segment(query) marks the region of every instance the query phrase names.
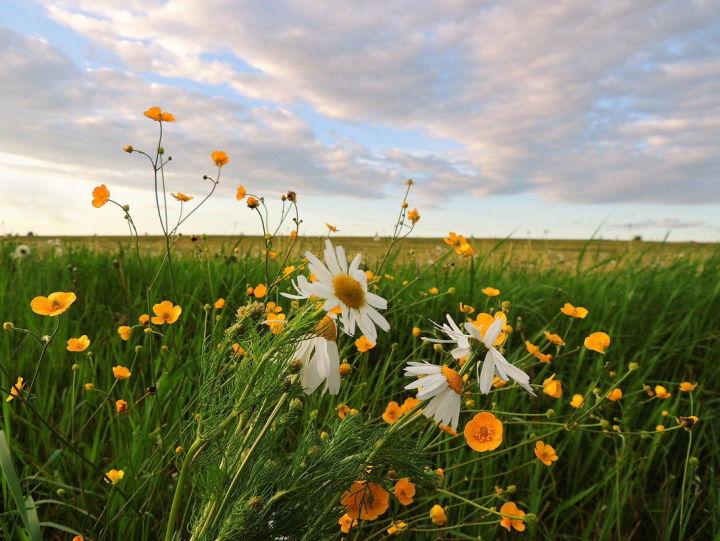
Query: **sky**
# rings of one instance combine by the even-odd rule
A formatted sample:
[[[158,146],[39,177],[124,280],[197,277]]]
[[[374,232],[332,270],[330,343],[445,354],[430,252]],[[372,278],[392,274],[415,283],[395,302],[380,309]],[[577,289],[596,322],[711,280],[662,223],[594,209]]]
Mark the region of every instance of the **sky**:
[[[172,113],[178,122],[165,125],[164,149],[173,158],[167,169],[168,190],[202,198],[210,186],[201,176],[217,174],[209,153],[223,149],[230,157],[215,195],[182,226],[183,233],[259,234],[257,219],[234,195],[238,185],[265,197],[277,217],[280,195],[288,190],[298,192],[303,234],[322,234],[328,222],[347,235],[391,234],[408,177],[415,181],[408,203],[422,215],[414,233],[420,236],[443,236],[450,230],[472,237],[627,238],[720,241],[720,10],[716,1],[562,1],[398,0],[391,2],[180,0],[3,0],[0,24],[0,234],[35,232],[42,235],[124,234],[127,230],[119,208],[90,206],[92,187],[106,183],[114,200],[128,205],[141,233],[158,234],[151,169],[141,155],[122,152],[125,145],[150,151],[156,143],[159,125],[141,114],[154,105]]]

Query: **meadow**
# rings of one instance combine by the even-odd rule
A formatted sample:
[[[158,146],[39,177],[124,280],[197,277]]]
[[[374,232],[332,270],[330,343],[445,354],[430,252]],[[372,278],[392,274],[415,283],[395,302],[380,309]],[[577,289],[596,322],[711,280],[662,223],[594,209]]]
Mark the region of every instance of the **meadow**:
[[[161,238],[3,239],[0,243],[1,388],[4,392],[0,453],[2,480],[0,538],[27,540],[256,540],[491,539],[713,539],[720,530],[717,435],[720,285],[720,251],[713,245],[598,241],[523,241],[470,239],[450,233],[446,239],[415,239],[412,234],[419,215],[402,202],[394,236],[388,239],[314,238],[276,234],[299,205],[293,192],[283,196],[277,229],[269,228],[271,200],[252,196],[239,187],[237,200],[259,216],[258,238],[181,237],[166,217]],[[127,209],[98,187],[87,210],[135,227]],[[363,256],[357,272],[334,249],[322,255],[327,242]],[[436,327],[449,316],[461,326],[460,336]],[[165,165],[161,145],[150,158],[156,175]],[[374,302],[385,319],[362,314]],[[162,125],[170,120],[149,111],[145,114]],[[212,153],[218,174],[227,161]]]

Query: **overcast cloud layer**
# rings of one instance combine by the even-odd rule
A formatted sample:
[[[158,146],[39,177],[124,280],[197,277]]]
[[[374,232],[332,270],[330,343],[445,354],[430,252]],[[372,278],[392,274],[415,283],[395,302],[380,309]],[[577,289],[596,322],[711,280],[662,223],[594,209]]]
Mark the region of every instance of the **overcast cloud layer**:
[[[171,110],[180,121],[172,127],[173,168],[180,189],[196,189],[197,177],[211,170],[207,154],[218,147],[228,151],[242,183],[281,191],[289,186],[303,193],[375,198],[394,191],[405,177],[419,178],[420,197],[428,205],[440,205],[449,197],[532,193],[547,201],[577,203],[720,204],[718,141],[720,137],[720,11],[715,1],[553,2],[409,1],[348,3],[332,1],[275,2],[111,0],[44,0],[45,15],[86,42],[82,59],[49,39],[0,27],[0,64],[7,76],[0,78],[0,164],[39,174],[43,171],[89,181],[101,175],[109,184],[138,186],[143,164],[116,150],[127,143],[150,148],[154,131],[138,113],[155,104]],[[357,126],[368,127],[369,136],[354,136]]]

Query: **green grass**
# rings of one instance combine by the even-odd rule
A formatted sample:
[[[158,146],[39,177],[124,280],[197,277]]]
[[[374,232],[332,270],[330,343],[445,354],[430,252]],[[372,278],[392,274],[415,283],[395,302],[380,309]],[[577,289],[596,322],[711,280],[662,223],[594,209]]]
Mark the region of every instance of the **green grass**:
[[[351,539],[381,539],[393,519],[408,522],[411,539],[461,539],[523,537],[530,539],[709,539],[720,527],[717,475],[720,443],[716,429],[720,379],[717,314],[720,310],[720,252],[707,246],[701,254],[668,254],[667,245],[627,245],[609,255],[592,242],[576,251],[570,264],[556,265],[541,250],[528,253],[518,265],[515,251],[475,245],[477,257],[432,271],[405,290],[400,282],[414,279],[425,260],[410,258],[404,245],[385,270],[396,278],[380,280],[379,293],[392,300],[386,315],[393,329],[368,353],[358,353],[351,338],[340,336],[341,357],[352,365],[337,397],[315,394],[307,398],[292,385],[287,400],[302,399],[302,409],[285,411],[267,427],[272,437],[260,449],[237,493],[231,494],[230,510],[247,538],[263,539],[269,516],[310,529],[296,532],[292,539],[338,538],[339,496],[350,485],[331,486],[332,475],[351,479],[363,473],[368,442],[380,442],[372,465],[396,463],[406,471],[442,467],[447,472],[440,491],[421,478],[414,504],[402,508],[392,495],[389,512],[352,530]],[[263,264],[246,241],[219,243],[208,249],[202,240],[173,261],[176,295],[164,271],[148,295],[130,244],[120,241],[101,251],[67,242],[62,254],[39,250],[19,261],[10,257],[15,241],[0,242],[0,319],[45,336],[57,332],[46,353],[33,387],[24,400],[2,401],[3,429],[11,457],[0,447],[3,472],[0,539],[33,539],[38,520],[45,539],[71,539],[75,533],[94,539],[162,539],[184,454],[176,455],[176,446],[192,446],[196,414],[219,415],[236,389],[222,388],[208,368],[227,370],[226,361],[211,360],[238,307],[247,304],[246,287],[265,281]],[[475,406],[463,408],[458,437],[452,438],[421,417],[383,441],[388,426],[379,418],[390,399],[400,402],[409,396],[401,370],[408,359],[450,363],[448,349],[439,352],[410,333],[413,326],[432,332],[428,318],[438,321],[447,313],[460,320],[459,301],[493,313],[505,299],[511,302],[509,321],[515,329],[506,345],[508,359],[526,369],[539,389],[536,400],[514,385],[481,397],[471,385]],[[32,336],[15,331],[0,334],[0,384],[6,393],[18,375],[30,380],[42,347]],[[205,497],[224,482],[211,459],[223,451],[212,450],[190,470],[190,486],[183,491],[178,516],[186,531],[197,519]],[[505,426],[504,442],[497,450],[480,454],[466,446],[461,429],[476,411],[494,410]],[[180,322],[158,328],[163,334],[145,334],[137,327],[128,343],[119,339],[117,326],[136,324],[138,316],[165,298],[183,306]],[[76,291],[79,300],[63,315],[50,319],[30,312],[30,299],[54,291]],[[499,508],[508,497],[539,520],[524,533],[507,534],[489,508]],[[253,513],[247,497],[260,488],[278,496],[273,514]],[[604,356],[582,348],[583,338],[596,330],[608,332],[613,342]],[[532,447],[538,438],[553,445],[561,459],[548,468],[535,458]],[[554,373],[563,383],[564,397],[556,400],[542,393],[542,381]],[[550,365],[536,362],[524,349],[526,338],[556,356]],[[67,338],[88,334],[92,355],[65,351]],[[589,308],[588,318],[574,321],[558,311],[566,301]],[[437,528],[427,517],[434,503],[447,506],[448,524]],[[276,338],[260,324],[249,342],[269,349]],[[673,395],[668,401],[647,396],[641,385],[664,384]],[[677,415],[697,415],[701,420],[691,431],[675,428]],[[103,481],[103,473],[112,468],[124,469],[126,477],[115,487]],[[110,368],[118,363],[132,368],[132,378],[116,383]],[[543,339],[544,329],[560,334],[568,344],[558,350]],[[340,401],[361,411],[341,421],[334,411]],[[595,399],[618,385],[625,397],[617,403]],[[586,395],[586,406],[575,411],[568,402],[573,393]],[[240,385],[251,366],[241,365],[237,381],[228,371],[228,385]],[[143,256],[144,270],[159,268],[160,255]],[[228,300],[222,312],[203,309],[220,296]],[[679,381],[699,381],[693,394],[678,391]],[[121,397],[129,402],[129,412],[118,416],[113,405]],[[500,297],[488,298],[479,291],[489,284],[502,290]],[[290,301],[273,293],[271,297],[292,314]],[[18,509],[18,499],[33,500],[36,509]],[[378,257],[373,251],[365,267],[372,270]],[[8,463],[17,471],[18,482],[5,470]],[[280,494],[285,485],[302,496]],[[381,480],[389,490],[393,485],[383,472]],[[281,384],[284,374],[267,373]],[[657,424],[666,424],[666,432],[655,433]],[[425,294],[432,287],[440,288],[439,295]],[[260,406],[259,420],[270,415]],[[496,485],[507,491],[498,498]]]

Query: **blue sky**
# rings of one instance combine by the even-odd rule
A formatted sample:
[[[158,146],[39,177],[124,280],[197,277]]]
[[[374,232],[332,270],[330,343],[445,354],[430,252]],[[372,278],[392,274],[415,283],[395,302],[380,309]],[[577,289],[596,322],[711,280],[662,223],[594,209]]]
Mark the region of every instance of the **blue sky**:
[[[168,126],[165,146],[174,157],[168,177],[171,190],[201,196],[205,187],[199,177],[213,172],[207,155],[214,149],[225,149],[231,157],[215,199],[188,222],[184,232],[257,233],[253,217],[232,197],[238,184],[272,199],[291,188],[299,193],[305,234],[322,234],[325,222],[337,225],[344,234],[367,235],[390,233],[406,177],[417,180],[409,203],[420,210],[419,236],[440,236],[452,230],[474,237],[517,237],[586,238],[599,227],[601,237],[717,241],[720,233],[717,144],[720,134],[720,14],[708,2],[563,2],[546,5],[528,0],[496,3],[452,2],[367,2],[361,10],[334,2],[233,2],[229,0],[142,1],[136,0],[48,0],[41,3],[9,0],[0,18],[0,60],[7,75],[0,83],[0,113],[8,120],[0,129],[0,233],[33,231],[49,235],[124,233],[122,216],[89,207],[89,192],[103,182],[117,200],[130,205],[142,231],[157,232],[152,203],[152,178],[140,160],[119,150],[126,144],[151,149],[157,126],[141,112],[154,104],[174,113],[179,122]]]

